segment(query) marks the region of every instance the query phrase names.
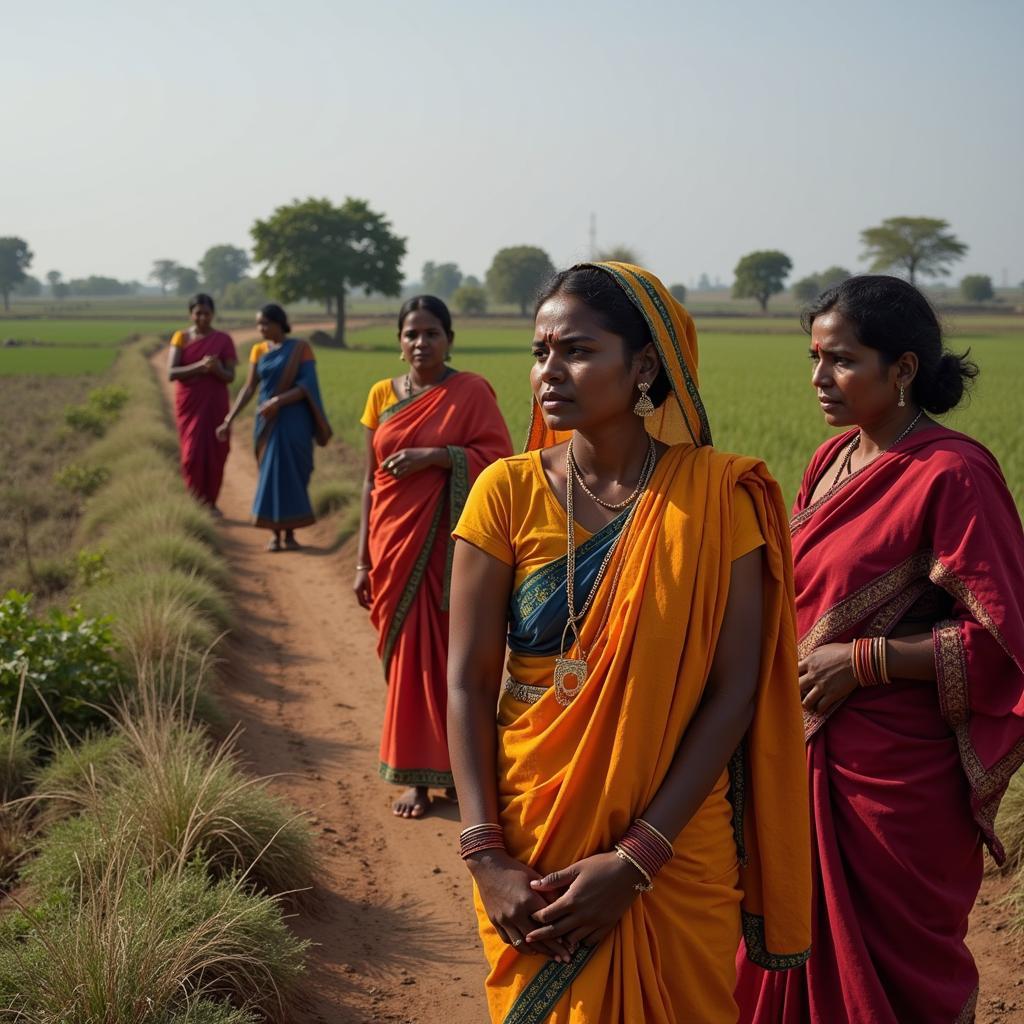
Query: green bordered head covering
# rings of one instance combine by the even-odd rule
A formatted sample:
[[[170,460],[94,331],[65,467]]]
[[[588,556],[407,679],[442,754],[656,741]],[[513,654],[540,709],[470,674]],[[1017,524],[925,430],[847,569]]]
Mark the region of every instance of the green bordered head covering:
[[[670,395],[653,414],[645,419],[647,430],[655,438],[669,445],[688,443],[698,446],[712,444],[709,421],[698,391],[698,353],[696,329],[692,318],[683,305],[676,300],[654,274],[640,267],[620,262],[579,263],[572,270],[592,267],[608,274],[627,295],[646,321],[671,385]],[[526,450],[548,447],[566,440],[571,434],[549,429],[544,422],[540,408],[534,400]]]

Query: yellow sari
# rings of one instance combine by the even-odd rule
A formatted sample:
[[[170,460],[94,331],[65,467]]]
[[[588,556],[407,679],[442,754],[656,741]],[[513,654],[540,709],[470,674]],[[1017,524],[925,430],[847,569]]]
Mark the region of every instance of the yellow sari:
[[[508,1024],[670,1024],[735,1021],[735,957],[742,930],[749,956],[765,967],[788,968],[806,960],[810,939],[809,831],[787,520],[778,488],[760,461],[714,451],[696,380],[696,333],[691,318],[654,276],[629,264],[596,264],[614,277],[647,319],[674,391],[647,424],[651,434],[673,446],[663,456],[614,555],[580,633],[591,667],[587,682],[567,708],[557,703],[550,687],[554,657],[512,657],[518,678],[505,685],[498,710],[498,797],[507,846],[512,855],[544,874],[611,847],[656,795],[702,698],[725,612],[730,578],[735,496],[741,488],[751,497],[765,545],[764,618],[756,711],[748,735],[702,806],[675,841],[675,856],[658,876],[655,892],[638,897],[610,936],[595,948],[581,948],[569,965],[518,952],[501,941],[475,897],[481,933],[490,968],[487,991],[492,1021]],[[487,495],[472,495],[455,535],[481,546]],[[550,446],[565,439],[546,428],[535,405],[528,449]],[[495,476],[494,466],[481,477],[481,492]]]

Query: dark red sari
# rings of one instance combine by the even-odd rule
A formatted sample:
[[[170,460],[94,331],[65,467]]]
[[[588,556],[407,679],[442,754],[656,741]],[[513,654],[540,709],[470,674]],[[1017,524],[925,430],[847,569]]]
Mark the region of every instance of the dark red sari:
[[[824,644],[899,631],[933,633],[937,684],[907,681],[855,691],[825,716],[805,715],[815,881],[812,954],[806,966],[772,975],[741,959],[737,994],[742,1021],[777,1024],[893,1024],[974,1021],[978,973],[964,939],[982,876],[983,843],[999,863],[1004,855],[994,829],[996,810],[1010,778],[1024,760],[1024,538],[1017,512],[994,457],[980,444],[942,426],[924,429],[865,467],[812,505],[808,496],[852,433],[835,437],[820,448],[807,469],[792,523],[800,656]]]
[[[175,416],[181,444],[180,464],[183,477],[190,492],[207,505],[215,505],[220,492],[229,446],[229,441],[219,441],[215,435],[216,428],[226,417],[229,406],[228,385],[216,375],[204,373],[177,381],[175,388]],[[188,340],[188,335],[182,348],[181,365],[189,365],[211,354],[226,363],[238,362],[232,338],[224,332],[214,331],[205,336]]]

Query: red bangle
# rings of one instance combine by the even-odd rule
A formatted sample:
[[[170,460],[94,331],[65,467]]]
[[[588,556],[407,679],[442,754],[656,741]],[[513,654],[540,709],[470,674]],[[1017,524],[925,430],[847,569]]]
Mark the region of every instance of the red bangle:
[[[489,849],[506,849],[502,825],[493,823],[482,823],[465,829],[460,835],[459,840],[460,855],[463,860],[476,853]]]

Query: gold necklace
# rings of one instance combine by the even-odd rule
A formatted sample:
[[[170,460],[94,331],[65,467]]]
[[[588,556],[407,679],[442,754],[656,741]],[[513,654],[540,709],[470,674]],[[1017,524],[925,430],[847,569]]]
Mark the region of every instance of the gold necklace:
[[[844,472],[850,473],[853,453],[859,448],[862,433],[858,432],[848,445],[846,451],[829,491],[833,490],[837,487]],[[879,450],[871,460],[872,462],[895,446],[910,434],[924,414],[923,408],[918,413],[905,429],[887,446],[883,449]]]
[[[580,692],[588,675],[587,652],[580,639],[578,624],[584,618],[596,595],[611,559],[621,540],[626,534],[639,503],[639,497],[646,488],[653,473],[657,451],[651,438],[638,487],[631,498],[633,502],[618,535],[601,562],[592,587],[580,611],[575,611],[575,543],[572,460],[571,448],[567,445],[566,470],[567,555],[567,574],[566,587],[568,619],[562,635],[559,655],[556,659],[553,679],[556,701],[563,706],[568,706]],[[579,658],[565,658],[565,637],[571,628],[580,654]],[[613,589],[617,584],[623,563],[621,559],[613,581]],[[570,687],[565,684],[570,676],[576,683]],[[599,632],[607,620],[607,608]]]
[[[568,463],[571,467],[573,475],[577,483],[586,495],[599,505],[609,510],[616,511],[624,509],[636,499],[642,487],[643,473],[647,465],[646,459],[642,469],[640,480],[632,493],[623,501],[616,503],[607,502],[592,492],[587,486],[576,462],[572,446],[574,441],[570,438],[567,451]],[[649,439],[650,443],[647,459],[656,457],[656,450],[652,439]]]

